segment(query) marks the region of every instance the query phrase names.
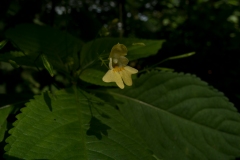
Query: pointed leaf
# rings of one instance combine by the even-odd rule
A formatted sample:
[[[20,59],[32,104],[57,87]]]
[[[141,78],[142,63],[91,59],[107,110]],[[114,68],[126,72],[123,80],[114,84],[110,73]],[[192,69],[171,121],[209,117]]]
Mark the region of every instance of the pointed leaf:
[[[3,140],[5,132],[7,128],[7,120],[6,120],[8,116],[11,112],[13,110],[13,106],[11,105],[7,105],[5,106],[1,106],[0,109],[0,142]]]
[[[50,93],[45,93],[39,96],[35,96],[35,98],[25,105],[28,106],[23,109],[21,114],[17,115],[18,120],[14,123],[15,127],[8,132],[12,135],[5,141],[9,143],[5,148],[6,152],[5,158],[9,159],[15,157],[21,159],[74,159],[87,159],[91,160],[102,159],[126,159],[130,160],[147,159],[154,159],[151,152],[147,149],[145,144],[138,134],[130,126],[116,109],[104,103],[103,101],[80,90],[74,92],[71,90],[64,90],[55,92],[55,100]]]
[[[130,60],[135,60],[141,58],[147,57],[151,55],[155,55],[162,46],[162,44],[166,41],[164,40],[147,40],[132,38],[99,38],[85,44],[82,49],[81,54],[80,62],[83,67],[86,66],[90,65],[96,61],[97,61],[99,56],[103,56],[103,54],[106,59],[108,58],[111,51],[112,47],[118,43],[123,44],[127,47],[128,52],[126,57]],[[146,45],[131,45],[138,43],[143,43]]]
[[[43,62],[43,64],[44,66],[52,77],[54,76],[53,69],[52,65],[51,64],[48,60],[46,56],[43,54],[41,54],[41,58]]]
[[[179,159],[183,160],[194,159],[199,159],[203,160],[214,159],[220,160],[233,159],[240,156],[240,115],[234,107],[223,94],[213,89],[204,82],[194,76],[168,72],[151,72],[142,76],[133,82],[133,86],[123,90],[115,89],[106,91],[115,98],[122,114],[141,135],[143,139],[147,142],[149,147],[153,150],[155,155],[160,159],[174,160]]]
[[[0,49],[1,49],[6,45],[8,41],[6,40],[4,40],[0,42]]]
[[[86,43],[83,47],[81,53],[81,59],[80,57],[82,68],[83,66],[84,70],[80,76],[80,79],[89,83],[96,84],[94,85],[109,86],[117,86],[113,83],[105,84],[102,80],[102,78],[108,70],[108,69],[100,67],[100,64],[96,63],[96,62],[100,61],[98,57],[102,57],[102,59],[107,59],[113,46],[117,44],[117,43],[124,44],[127,48],[128,52],[126,56],[129,60],[135,60],[141,58],[147,57],[153,55],[157,53],[160,48],[161,50],[162,44],[166,41],[162,40],[145,40],[141,39],[121,38],[102,38]]]

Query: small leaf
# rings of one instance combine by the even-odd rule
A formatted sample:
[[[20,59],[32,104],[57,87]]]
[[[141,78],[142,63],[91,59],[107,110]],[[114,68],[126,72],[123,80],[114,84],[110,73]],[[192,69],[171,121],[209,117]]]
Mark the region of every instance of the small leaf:
[[[6,40],[4,40],[0,42],[0,49],[1,49],[6,45],[8,41]]]
[[[19,68],[19,66],[15,61],[11,60],[7,61],[12,65],[12,67],[16,69],[17,68]]]
[[[171,71],[171,72],[175,70],[171,68],[159,67],[155,67],[155,69],[163,71]]]
[[[98,57],[102,54],[104,54],[108,56],[111,51],[111,48],[118,43],[124,44],[127,48],[128,49],[121,49],[126,52],[127,50],[127,59],[131,60],[135,60],[137,59],[146,57],[157,54],[158,50],[161,49],[162,45],[165,41],[166,40],[145,40],[141,39],[121,38],[102,38],[89,42],[83,46],[80,57],[80,63],[84,70],[80,76],[80,79],[87,82],[98,85],[105,86],[117,86],[113,83],[103,83],[102,78],[108,70],[108,66],[104,68],[101,68],[101,65],[96,62],[101,61],[102,61],[103,64],[103,59]],[[136,45],[132,46],[133,42],[145,43],[145,46],[141,45]]]
[[[133,45],[146,46],[145,43],[140,42],[138,43],[134,43],[131,45]]]
[[[167,59],[172,60],[173,59],[177,59],[189,57],[195,54],[195,52],[191,52],[189,53],[188,53],[180,55],[167,58]]]
[[[129,52],[127,52],[127,57],[130,61],[133,60],[146,57],[157,54],[158,50],[161,49],[162,45],[165,41],[166,40],[147,40],[132,38],[100,38],[89,42],[84,45],[81,51],[80,58],[80,63],[82,67],[88,66],[88,67],[94,64],[98,59],[99,55],[104,54],[109,55],[113,46],[119,43],[124,45],[128,48],[126,49],[122,49]],[[139,41],[145,44],[145,46],[139,45],[134,45],[133,47],[132,43]]]
[[[43,64],[44,66],[52,77],[54,76],[53,69],[52,65],[50,64],[47,58],[44,54],[41,54],[41,58],[43,62]]]

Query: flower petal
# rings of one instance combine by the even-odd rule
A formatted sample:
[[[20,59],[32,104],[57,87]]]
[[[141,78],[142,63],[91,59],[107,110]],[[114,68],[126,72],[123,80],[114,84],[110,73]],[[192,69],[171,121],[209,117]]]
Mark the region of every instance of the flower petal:
[[[125,84],[129,86],[132,86],[132,82],[131,73],[124,69],[124,70],[121,71],[120,74]]]
[[[116,84],[117,84],[119,88],[123,89],[124,87],[124,85],[121,77],[119,73],[117,72],[112,71],[114,70],[108,70],[108,72],[103,76],[102,80],[105,82],[116,82]]]
[[[119,88],[123,89],[124,87],[123,81],[120,74],[117,72],[112,71],[114,74],[114,80],[118,86]]]
[[[127,55],[127,49],[125,45],[121,44],[117,43],[119,44],[114,45],[111,50],[109,58],[115,58],[120,56],[124,56]]]
[[[128,64],[129,60],[125,57],[124,56],[120,56],[118,59],[118,66],[120,67],[124,67]]]
[[[102,80],[105,82],[115,82],[114,79],[114,75],[112,70],[108,70],[108,72],[103,76]]]
[[[132,74],[136,74],[138,71],[138,70],[129,66],[125,66],[127,67],[124,67],[124,69]]]

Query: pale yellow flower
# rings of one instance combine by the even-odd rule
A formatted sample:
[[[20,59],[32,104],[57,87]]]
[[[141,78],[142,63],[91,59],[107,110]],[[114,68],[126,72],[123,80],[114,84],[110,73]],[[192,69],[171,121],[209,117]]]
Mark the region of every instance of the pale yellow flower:
[[[105,82],[116,82],[116,83],[122,90],[124,87],[124,82],[127,86],[131,86],[132,84],[132,80],[131,76],[132,74],[136,74],[139,71],[127,65],[129,61],[125,56],[127,55],[127,49],[125,45],[121,44],[118,43],[112,47],[109,58],[109,69],[102,79]]]
[[[129,66],[124,66],[112,65],[112,58],[110,58],[109,67],[110,71],[109,69],[107,73],[106,73],[102,79],[105,82],[116,82],[119,88],[123,89],[124,87],[124,82],[127,86],[131,86],[132,84],[132,80],[131,76],[132,74],[136,74],[138,71],[138,70],[133,68]]]

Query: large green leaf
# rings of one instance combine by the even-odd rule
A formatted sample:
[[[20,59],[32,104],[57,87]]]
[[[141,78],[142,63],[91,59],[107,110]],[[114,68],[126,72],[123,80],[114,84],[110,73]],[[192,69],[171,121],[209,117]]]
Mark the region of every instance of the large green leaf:
[[[147,149],[146,145],[137,133],[121,115],[116,109],[108,105],[91,95],[75,89],[75,93],[71,90],[64,90],[58,91],[53,95],[47,92],[39,96],[35,96],[34,100],[30,100],[30,102],[26,104],[26,108],[22,109],[22,113],[17,116],[18,120],[14,124],[15,127],[8,132],[12,135],[5,141],[9,143],[5,148],[6,152],[6,158],[10,159],[13,157],[21,159],[90,159],[94,160],[99,159],[124,159],[128,160],[139,159],[154,159],[151,152]]]
[[[14,113],[19,110],[19,108],[23,103],[27,101],[26,99],[28,99],[32,97],[31,95],[23,94],[10,94],[12,95],[4,94],[0,94],[0,100],[1,98],[0,105],[0,143],[3,140],[5,133],[7,129],[7,119],[10,113]],[[15,97],[14,99],[12,98]]]
[[[108,68],[100,66],[100,67],[97,68],[93,67],[88,68],[84,70],[83,71],[80,75],[80,79],[86,82],[97,85],[104,86],[117,86],[116,83],[107,83],[102,81],[102,77],[104,76],[105,72],[109,71],[108,70]]]
[[[102,78],[107,71],[108,69],[105,67],[100,67],[100,63],[96,63],[96,62],[100,62],[100,57],[103,59],[107,60],[108,57],[112,48],[114,44],[120,43],[126,45],[126,46],[128,50],[128,54],[126,57],[130,60],[135,60],[141,58],[147,57],[153,55],[157,53],[160,48],[161,50],[162,44],[166,41],[162,40],[148,40],[132,38],[102,38],[86,43],[83,47],[81,53],[81,64],[84,70],[81,74],[80,77],[81,80],[94,84],[104,86],[116,86],[115,83],[103,83]],[[107,61],[107,65],[108,67],[108,63]],[[141,44],[143,43],[144,45]]]
[[[8,116],[11,112],[13,110],[13,106],[12,105],[8,105],[6,106],[1,106],[0,109],[0,143],[3,139],[5,134],[5,132],[7,129],[7,120],[6,120]]]
[[[0,61],[9,62],[7,61],[12,60],[21,65],[36,66],[35,62],[38,62],[37,65],[43,66],[40,56],[40,54],[44,54],[48,59],[48,60],[53,66],[53,68],[67,73],[66,65],[71,65],[72,68],[76,68],[79,67],[79,59],[77,53],[80,52],[83,43],[78,39],[65,32],[60,31],[56,29],[46,26],[41,26],[30,24],[22,24],[17,26],[6,31],[5,35],[13,44],[16,48],[20,50],[20,52],[15,52],[5,53],[0,55]]]
[[[185,160],[199,159],[204,160],[222,160],[233,159],[240,155],[240,116],[236,109],[223,94],[210,87],[204,82],[194,76],[168,72],[151,72],[142,76],[134,82],[134,85],[123,90],[117,89],[113,89],[100,93],[107,93],[113,96],[116,100],[122,114],[141,135],[148,145],[160,159],[174,160],[178,159]]]

